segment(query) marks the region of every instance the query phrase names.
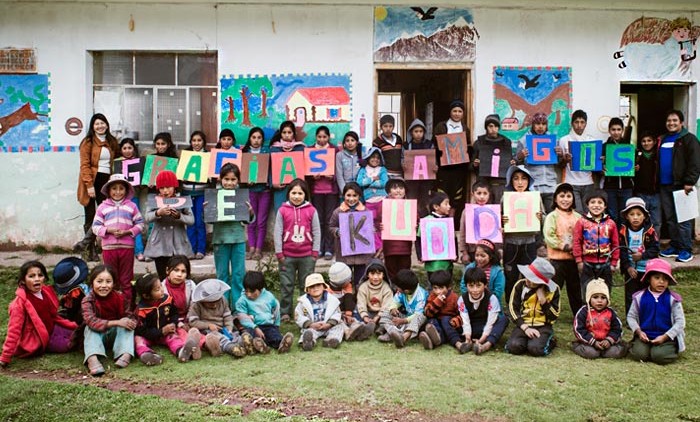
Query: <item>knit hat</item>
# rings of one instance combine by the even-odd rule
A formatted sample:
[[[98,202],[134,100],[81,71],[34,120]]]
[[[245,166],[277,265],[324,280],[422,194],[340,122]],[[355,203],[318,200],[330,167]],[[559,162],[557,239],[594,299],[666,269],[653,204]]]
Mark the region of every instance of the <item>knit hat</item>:
[[[456,99],[451,102],[449,106],[449,110],[451,110],[457,107],[461,108],[464,112],[465,108],[465,105],[463,101]]]
[[[235,136],[232,130],[228,128],[224,128],[226,129],[222,129],[219,135],[219,139],[220,139],[224,137],[230,137],[234,139],[235,139]]]
[[[67,293],[75,287],[86,281],[89,272],[88,267],[85,261],[76,257],[67,257],[58,262],[53,271],[54,288],[60,296]]]
[[[485,129],[487,128],[489,124],[493,123],[494,124],[500,128],[501,126],[500,118],[498,114],[489,114],[485,119],[484,125]]]
[[[173,172],[168,170],[164,170],[159,173],[156,178],[156,188],[159,189],[167,187],[179,188],[179,183],[176,176]]]
[[[336,262],[329,268],[328,273],[329,283],[330,287],[336,290],[340,290],[344,287],[351,281],[352,277],[352,272],[348,265],[344,263],[340,262]]]
[[[125,175],[116,173],[118,174],[112,174],[107,182],[103,186],[101,189],[101,193],[106,197],[109,197],[109,190],[111,186],[117,183],[121,183],[125,185],[126,191],[125,198],[129,199],[134,196],[134,191],[133,187],[128,180]]]
[[[327,286],[324,279],[322,275],[318,273],[312,273],[307,276],[305,280],[305,291],[306,291],[311,287],[320,284]]]
[[[547,259],[538,257],[530,265],[518,265],[518,268],[521,274],[528,280],[533,283],[546,285],[550,291],[556,291],[556,284],[550,279],[555,275],[555,271],[551,263]]]
[[[572,202],[571,209],[575,209],[576,207],[575,199],[574,190],[572,185],[568,183],[561,183],[556,186],[553,196],[554,200],[552,204],[552,210],[556,209],[556,198],[559,193],[564,192],[572,192]]]
[[[599,198],[603,200],[607,207],[608,199],[607,193],[604,190],[600,189],[595,189],[585,196],[585,203],[587,206],[590,200],[595,198]]]
[[[643,213],[644,213],[645,217],[649,217],[649,213],[646,208],[645,203],[643,199],[639,197],[630,197],[626,202],[624,209],[620,211],[620,215],[625,219],[627,212],[634,208],[640,208]]]
[[[538,123],[542,124],[540,123],[548,124],[548,120],[547,115],[541,112],[538,112],[533,115],[531,120],[532,124]]]
[[[385,124],[388,123],[392,123],[390,124],[395,125],[395,119],[392,115],[386,114],[387,115],[383,115],[380,119],[380,127]]]
[[[232,288],[229,285],[221,280],[217,279],[206,279],[196,285],[192,293],[192,302],[214,302],[222,298],[224,294]]]
[[[669,277],[670,280],[669,285],[676,285],[678,284],[676,280],[673,276],[671,266],[668,262],[660,258],[655,258],[647,261],[646,268],[644,275],[641,280],[642,284],[647,281],[650,274],[654,272],[658,272],[664,274]]]
[[[603,294],[610,303],[609,289],[605,281],[601,278],[596,278],[589,281],[586,288],[586,305],[590,307],[590,303],[591,297],[595,294]]]
[[[387,182],[385,186],[385,190],[387,194],[389,194],[391,189],[396,186],[405,188],[406,190],[406,185],[405,181],[401,178],[392,178],[387,181]]]

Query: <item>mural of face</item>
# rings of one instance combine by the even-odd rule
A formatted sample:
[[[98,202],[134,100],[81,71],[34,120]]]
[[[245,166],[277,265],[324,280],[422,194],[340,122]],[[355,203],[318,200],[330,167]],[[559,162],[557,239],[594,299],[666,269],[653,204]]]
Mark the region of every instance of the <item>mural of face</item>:
[[[672,35],[674,39],[679,42],[685,41],[690,39],[690,28],[685,27],[681,27],[676,29],[672,31]]]

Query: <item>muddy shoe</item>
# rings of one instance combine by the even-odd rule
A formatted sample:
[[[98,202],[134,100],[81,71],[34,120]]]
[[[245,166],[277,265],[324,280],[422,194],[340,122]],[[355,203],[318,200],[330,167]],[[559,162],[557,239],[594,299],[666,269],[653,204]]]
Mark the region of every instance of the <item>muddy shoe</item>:
[[[385,333],[378,336],[377,339],[378,341],[384,343],[388,343],[392,341],[388,334]]]
[[[315,342],[313,338],[313,333],[309,330],[307,330],[303,333],[302,338],[302,349],[305,351],[310,351],[314,348]]]
[[[490,342],[487,342],[483,344],[475,343],[473,347],[473,350],[476,355],[480,355],[489,350],[490,350],[491,346],[492,346]]]
[[[359,323],[355,322],[349,328],[346,335],[346,340],[349,341],[358,340],[358,337],[361,332],[362,327],[364,326]]]
[[[391,340],[397,348],[403,348],[405,343],[404,337],[402,333],[396,328],[392,327],[386,330]]]
[[[293,343],[294,337],[292,333],[288,332],[283,337],[278,348],[278,353],[288,353]]]
[[[418,339],[423,346],[425,350],[432,350],[433,346],[432,342],[426,332],[422,332],[418,334]]]
[[[436,347],[440,345],[441,344],[441,340],[440,335],[435,326],[434,325],[429,323],[428,325],[427,323],[424,331],[429,337],[434,347]]]
[[[195,344],[192,346],[192,350],[191,357],[193,360],[197,360],[201,359],[202,355],[201,349],[199,345],[201,341],[201,335],[200,331],[196,328],[191,328],[188,332],[186,343]]]
[[[139,360],[144,364],[147,366],[154,366],[162,364],[163,360],[161,356],[155,353],[151,352],[145,352],[139,356]]]
[[[257,353],[264,354],[265,354],[269,353],[270,349],[262,338],[254,338],[253,341],[253,347]]]
[[[229,341],[223,348],[223,351],[228,354],[236,358],[241,358],[245,356],[246,356],[246,351],[244,347],[238,344]]]
[[[220,342],[221,336],[220,334],[211,332],[206,335],[205,340],[205,346],[210,353],[212,357],[220,356],[223,352]]]
[[[241,336],[244,348],[245,348],[246,352],[247,355],[251,355],[255,354],[256,351],[253,342],[253,337],[250,333],[246,332],[244,332]]]
[[[91,355],[86,362],[90,375],[95,377],[104,375],[105,370],[99,359],[97,355]]]
[[[330,348],[335,349],[339,346],[340,342],[337,339],[333,338],[330,339],[326,338],[323,342],[323,347],[327,347]]]
[[[368,339],[374,334],[376,326],[374,322],[369,322],[371,323],[365,324],[361,327],[360,332],[357,334],[356,339],[358,341],[363,341]]]
[[[456,348],[459,353],[462,354],[468,353],[471,347],[470,347],[469,343],[465,342],[457,342],[455,345]]]
[[[120,368],[126,368],[129,364],[132,358],[131,354],[125,353],[116,358],[115,365],[116,366]]]

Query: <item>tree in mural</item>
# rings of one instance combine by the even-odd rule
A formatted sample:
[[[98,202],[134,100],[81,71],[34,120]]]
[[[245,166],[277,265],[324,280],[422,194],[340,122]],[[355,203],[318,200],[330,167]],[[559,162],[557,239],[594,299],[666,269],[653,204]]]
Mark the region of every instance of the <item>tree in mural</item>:
[[[268,117],[267,110],[267,90],[265,87],[261,87],[260,89],[261,103],[261,110],[259,116],[263,118]]]
[[[232,97],[228,96],[226,99],[227,102],[229,107],[228,115],[226,119],[226,122],[235,122],[234,105],[234,101]]]
[[[240,93],[242,102],[243,115],[243,119],[242,126],[248,127],[252,126],[250,119],[249,99],[251,95],[249,87],[245,85],[241,87]]]
[[[8,115],[0,117],[0,136],[4,135],[12,128],[19,125],[25,121],[30,120],[35,120],[40,121],[39,116],[46,117],[49,115],[47,114],[37,113],[33,111],[29,102],[27,102],[17,110]]]

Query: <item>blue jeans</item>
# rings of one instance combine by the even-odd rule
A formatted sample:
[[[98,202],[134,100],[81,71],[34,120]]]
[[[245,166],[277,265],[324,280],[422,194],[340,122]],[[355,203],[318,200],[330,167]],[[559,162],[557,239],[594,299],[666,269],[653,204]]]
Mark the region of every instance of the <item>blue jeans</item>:
[[[192,203],[192,210],[195,220],[193,225],[187,226],[187,234],[194,254],[198,253],[205,254],[206,252],[206,226],[203,218],[204,206],[204,194],[198,195],[191,195]]]
[[[105,345],[111,345],[113,356],[115,359],[125,353],[134,356],[134,332],[121,327],[113,327],[104,332],[98,332],[94,331],[88,327],[85,327],[84,334],[84,354],[85,352],[84,364],[89,356],[96,355],[106,357]]]
[[[661,217],[662,212],[661,207],[659,194],[648,195],[646,194],[639,194],[638,196],[645,201],[646,208],[649,212],[651,222],[657,233],[660,234],[661,226],[662,222]]]
[[[260,325],[258,326],[263,332],[265,336],[264,341],[268,346],[276,349],[279,348],[281,342],[283,337],[280,331],[279,326],[272,324],[265,325]],[[255,331],[252,329],[245,329],[253,336],[255,336]]]
[[[245,259],[246,245],[243,241],[239,243],[225,244],[220,244],[214,245],[214,258],[217,278],[225,282],[232,287],[230,291],[226,293],[231,311],[235,313],[235,304],[242,294],[243,288],[243,280],[245,273]]]
[[[438,318],[434,318],[428,319],[427,323],[433,325],[436,329],[439,334],[442,344],[447,343],[453,346],[459,341],[461,337],[459,332],[455,328],[450,325],[451,316],[445,316]]]
[[[683,186],[662,185],[660,188],[660,195],[661,207],[663,214],[663,224],[667,225],[668,229],[668,234],[671,240],[670,246],[682,251],[687,251],[692,254],[692,243],[693,245],[692,228],[693,220],[678,223],[673,196],[673,191],[683,189]]]
[[[296,300],[294,293],[295,281],[296,281],[301,295],[305,292],[304,285],[306,277],[314,271],[315,267],[315,260],[310,256],[306,257],[285,257],[284,264],[280,266],[281,302],[281,315],[293,315],[294,308],[293,307]]]
[[[632,189],[605,189],[608,197],[607,205],[608,213],[613,221],[619,226],[621,219],[620,214],[620,210],[624,209],[626,201],[632,196]]]
[[[498,342],[503,335],[509,323],[507,318],[502,314],[498,316],[486,341],[490,342],[494,347]],[[483,321],[476,321],[471,323],[472,333],[472,338],[477,340],[483,335],[483,331],[485,327],[485,320]]]

